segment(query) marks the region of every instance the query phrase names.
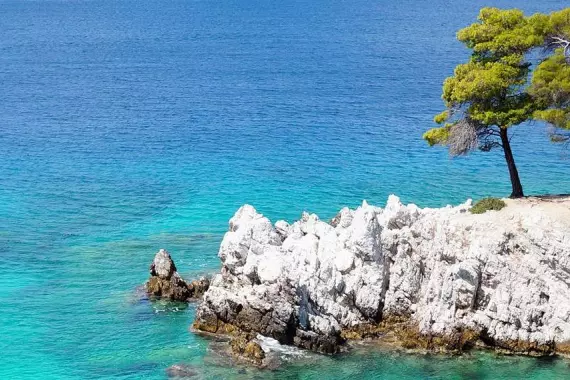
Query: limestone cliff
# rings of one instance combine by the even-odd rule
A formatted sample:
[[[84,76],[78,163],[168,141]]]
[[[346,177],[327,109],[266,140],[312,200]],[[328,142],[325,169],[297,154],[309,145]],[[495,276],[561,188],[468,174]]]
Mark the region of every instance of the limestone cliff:
[[[214,333],[225,333],[234,331],[255,332],[276,339],[280,342],[327,353],[337,352],[346,339],[395,333],[403,344],[410,347],[459,349],[477,343],[525,354],[541,355],[567,351],[570,338],[570,199],[539,199],[507,200],[508,207],[476,216],[468,212],[470,201],[456,207],[421,209],[414,205],[402,205],[397,197],[391,195],[385,208],[374,207],[365,202],[355,210],[345,208],[328,224],[315,215],[303,214],[300,220],[290,225],[282,220],[273,224],[249,205],[242,206],[231,220],[219,252],[222,263],[221,273],[215,276],[198,309],[194,328]]]

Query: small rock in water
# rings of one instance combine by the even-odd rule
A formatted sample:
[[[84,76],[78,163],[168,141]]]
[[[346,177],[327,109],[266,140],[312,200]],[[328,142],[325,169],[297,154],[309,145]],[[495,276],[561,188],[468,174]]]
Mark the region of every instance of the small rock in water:
[[[149,295],[173,301],[180,301],[185,302],[191,299],[201,298],[209,286],[209,280],[205,278],[188,283],[180,276],[170,255],[166,250],[160,249],[156,255],[150,267],[150,278],[146,284],[146,290]]]
[[[150,269],[151,276],[155,276],[166,280],[170,279],[177,270],[175,265],[169,253],[165,249],[160,249],[158,253],[156,254]]]

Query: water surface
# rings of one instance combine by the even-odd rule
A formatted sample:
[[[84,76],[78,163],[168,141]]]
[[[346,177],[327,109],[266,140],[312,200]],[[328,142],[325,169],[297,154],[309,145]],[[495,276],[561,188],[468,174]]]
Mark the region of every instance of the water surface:
[[[251,203],[271,218],[296,219],[304,209],[330,218],[341,206],[356,206],[364,199],[382,206],[390,192],[423,206],[438,206],[490,195],[502,196],[510,193],[507,171],[499,151],[451,160],[443,149],[429,149],[420,137],[432,124],[432,116],[441,110],[441,82],[468,53],[454,38],[456,30],[472,22],[481,6],[520,7],[529,12],[554,10],[568,5],[565,1],[444,1],[333,0],[293,1],[212,0],[132,1],[4,1],[0,1],[0,286],[0,347],[3,353],[0,378],[45,379],[110,378],[164,378],[166,367],[179,362],[194,363],[204,377],[236,377],[242,369],[222,369],[208,357],[206,340],[188,332],[195,308],[178,309],[141,300],[136,288],[144,282],[153,253],[163,246],[172,252],[180,271],[188,277],[219,269],[216,251],[231,215],[242,203]],[[463,358],[413,357],[374,350],[291,365],[276,373],[256,376],[294,379],[354,377],[381,378],[559,378],[568,372],[566,361],[545,361],[480,354]],[[570,192],[569,163],[561,146],[549,144],[541,124],[517,128],[513,148],[527,194]]]

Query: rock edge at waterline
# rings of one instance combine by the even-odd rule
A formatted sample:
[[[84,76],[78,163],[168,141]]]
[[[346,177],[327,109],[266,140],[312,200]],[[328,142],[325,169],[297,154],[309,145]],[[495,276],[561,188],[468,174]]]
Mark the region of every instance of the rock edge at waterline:
[[[284,221],[272,223],[249,205],[242,206],[230,221],[219,251],[222,266],[221,273],[216,275],[198,307],[193,327],[197,330],[218,334],[259,333],[287,344],[325,353],[337,353],[346,340],[389,335],[405,347],[426,349],[459,351],[478,344],[494,347],[501,351],[532,355],[549,355],[569,352],[570,326],[570,202],[567,198],[507,200],[508,206],[501,211],[475,215],[467,212],[471,205],[471,200],[458,206],[432,209],[402,204],[396,196],[390,196],[384,209],[364,203],[354,211],[344,207],[330,223],[322,222],[316,215],[304,213],[301,219],[291,225]]]
[[[150,277],[145,286],[147,294],[152,297],[160,298],[175,301],[185,302],[200,299],[208,288],[210,283],[209,279],[203,278],[193,281],[189,283],[184,280],[177,271],[176,267],[169,253],[165,249],[160,249],[156,254],[150,267]]]

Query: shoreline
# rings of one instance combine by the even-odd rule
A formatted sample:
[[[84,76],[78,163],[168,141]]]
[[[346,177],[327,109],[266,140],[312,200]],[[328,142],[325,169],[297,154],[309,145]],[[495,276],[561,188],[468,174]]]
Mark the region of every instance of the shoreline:
[[[221,270],[198,306],[193,328],[213,334],[228,333],[239,336],[245,345],[252,341],[251,334],[259,334],[273,338],[281,343],[323,353],[337,353],[348,341],[397,331],[403,348],[418,348],[430,351],[460,352],[476,347],[492,348],[496,350],[532,356],[569,355],[570,322],[558,305],[570,297],[570,289],[548,265],[564,266],[570,255],[564,232],[570,230],[570,197],[562,195],[506,199],[506,209],[475,216],[469,213],[471,202],[437,209],[421,209],[414,205],[403,206],[397,197],[391,195],[385,208],[370,206],[365,202],[357,210],[344,209],[329,223],[321,222],[317,216],[304,213],[301,220],[290,225],[283,221],[272,223],[249,206],[242,207],[230,221],[230,227],[220,247]],[[390,315],[400,318],[391,328],[386,321]],[[546,254],[551,261],[547,266],[541,261]],[[521,304],[529,294],[531,301]],[[542,272],[532,274],[538,266]],[[542,235],[539,243],[532,240]]]

